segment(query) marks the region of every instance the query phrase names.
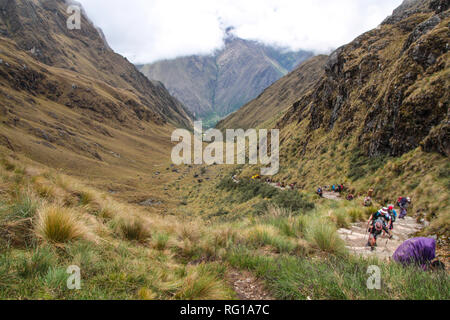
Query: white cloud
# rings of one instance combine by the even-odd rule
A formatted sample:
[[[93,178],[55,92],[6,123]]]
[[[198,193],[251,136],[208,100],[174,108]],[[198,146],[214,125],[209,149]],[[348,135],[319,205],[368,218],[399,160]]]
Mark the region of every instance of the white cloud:
[[[98,27],[102,28],[111,47],[135,63],[145,63],[192,54],[207,54],[222,46],[224,28],[234,25],[236,36],[295,49],[313,50],[317,53],[327,52],[349,42],[362,33],[375,27],[399,5],[403,0],[188,0],[77,0],[82,3],[89,16]]]

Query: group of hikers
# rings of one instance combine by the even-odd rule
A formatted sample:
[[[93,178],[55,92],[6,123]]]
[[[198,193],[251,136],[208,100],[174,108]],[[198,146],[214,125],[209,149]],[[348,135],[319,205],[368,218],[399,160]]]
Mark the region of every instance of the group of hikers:
[[[445,265],[440,261],[436,259],[436,240],[432,238],[427,238],[421,237],[419,238],[413,238],[406,241],[398,247],[393,256],[393,260],[405,266],[414,264],[419,266],[425,270],[445,269]],[[369,235],[367,246],[370,246],[371,250],[374,250],[377,245],[377,238],[383,234],[387,235],[389,239],[393,238],[392,230],[397,219],[403,219],[406,217],[408,208],[411,203],[411,197],[398,197],[397,204],[400,209],[400,214],[398,215],[394,205],[391,204],[382,208],[370,216],[367,227]]]
[[[445,269],[445,265],[436,259],[436,240],[431,238],[414,238],[406,241],[396,250],[393,256],[393,260],[405,266],[412,264],[418,265],[425,270],[430,269]],[[402,196],[397,199],[397,205],[400,209],[398,214],[393,204],[387,205],[371,215],[367,225],[369,237],[367,244],[373,252],[377,246],[377,240],[380,235],[387,235],[389,239],[393,238],[392,230],[394,229],[394,223],[399,219],[405,219],[408,209],[411,204],[411,198]],[[344,184],[336,184],[331,186],[319,187],[316,192],[320,197],[323,197],[324,190],[341,193],[345,191]],[[362,204],[367,207],[372,206],[372,198],[374,191],[371,187]],[[263,181],[269,184],[275,184],[282,189],[286,188],[285,182],[274,182],[270,177]],[[346,200],[354,200],[354,196],[351,194],[346,195]],[[293,191],[296,187],[296,182],[288,185]],[[256,181],[261,179],[260,175],[256,175],[251,178]]]
[[[323,194],[324,190],[341,193],[345,190],[345,188],[343,184],[337,184],[330,186],[319,187],[316,192],[320,197],[323,197]]]
[[[369,240],[368,244],[373,250],[376,245],[376,241],[379,235],[383,234],[388,234],[390,239],[393,237],[391,232],[394,228],[394,222],[398,219],[404,219],[407,214],[407,209],[411,202],[411,197],[401,197],[397,199],[397,204],[400,209],[400,214],[398,215],[395,209],[394,205],[390,204],[386,207],[381,208],[380,210],[370,216],[368,223]]]

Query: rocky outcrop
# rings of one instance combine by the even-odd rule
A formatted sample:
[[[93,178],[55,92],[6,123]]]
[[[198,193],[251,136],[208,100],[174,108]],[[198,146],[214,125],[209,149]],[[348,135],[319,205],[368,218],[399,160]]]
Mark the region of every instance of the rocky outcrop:
[[[450,158],[450,119],[448,118],[439,125],[435,127],[431,130],[429,135],[423,140],[421,144],[423,149],[427,152],[437,152]]]

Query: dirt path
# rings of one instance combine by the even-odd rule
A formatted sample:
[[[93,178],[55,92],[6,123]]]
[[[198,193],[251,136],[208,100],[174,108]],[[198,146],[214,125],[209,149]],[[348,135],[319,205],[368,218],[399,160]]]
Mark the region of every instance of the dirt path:
[[[354,254],[368,257],[371,256],[376,256],[381,259],[389,259],[395,251],[404,241],[413,237],[415,233],[422,229],[423,225],[419,224],[411,217],[407,217],[404,219],[398,219],[394,224],[394,228],[393,232],[394,238],[390,240],[386,237],[379,237],[377,241],[378,246],[373,252],[366,245],[368,241],[367,224],[366,222],[358,223],[352,225],[351,229],[340,229],[338,232],[342,239],[345,240],[348,249]]]
[[[236,293],[239,300],[274,300],[265,288],[262,282],[254,277],[250,272],[238,270],[231,270],[227,276],[229,282],[233,288]]]
[[[323,192],[323,197],[327,199],[339,201],[343,200],[340,198],[340,194],[338,192],[324,191]]]

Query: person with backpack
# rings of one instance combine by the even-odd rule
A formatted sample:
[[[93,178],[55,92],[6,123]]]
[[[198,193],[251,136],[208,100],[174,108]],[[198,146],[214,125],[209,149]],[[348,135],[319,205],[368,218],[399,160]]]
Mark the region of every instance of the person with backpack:
[[[397,213],[394,207],[394,205],[388,205],[388,214],[390,218],[391,222],[389,229],[392,230],[393,230],[394,226],[394,222],[396,221],[397,217]]]
[[[370,216],[368,223],[369,240],[368,244],[373,250],[376,245],[376,241],[378,236],[383,232],[389,235],[389,239],[392,239],[392,234],[390,230],[391,225],[392,221],[390,216],[388,212],[388,208],[384,207],[375,213]],[[379,223],[381,223],[381,228],[379,224]]]
[[[381,235],[383,231],[388,232],[390,231],[386,228],[386,227],[385,223],[382,218],[376,218],[378,219],[374,220],[372,225],[369,229],[369,238],[367,246],[370,246],[372,251],[374,250],[377,245],[377,238]]]
[[[320,186],[317,190],[317,194],[321,197],[323,197],[323,191],[321,187]]]
[[[371,197],[367,196],[364,200],[363,204],[365,207],[369,207],[372,206],[372,201]]]
[[[410,239],[406,241],[401,245],[397,249],[393,255],[393,260],[401,264],[405,267],[412,265],[415,265],[422,268],[423,270],[436,269],[441,269],[445,270],[445,266],[443,263],[436,259],[436,240],[431,238],[422,238],[416,238]]]
[[[409,197],[399,197],[397,203],[400,208],[400,213],[399,217],[400,219],[404,219],[406,217],[408,208],[411,203],[411,198]]]

